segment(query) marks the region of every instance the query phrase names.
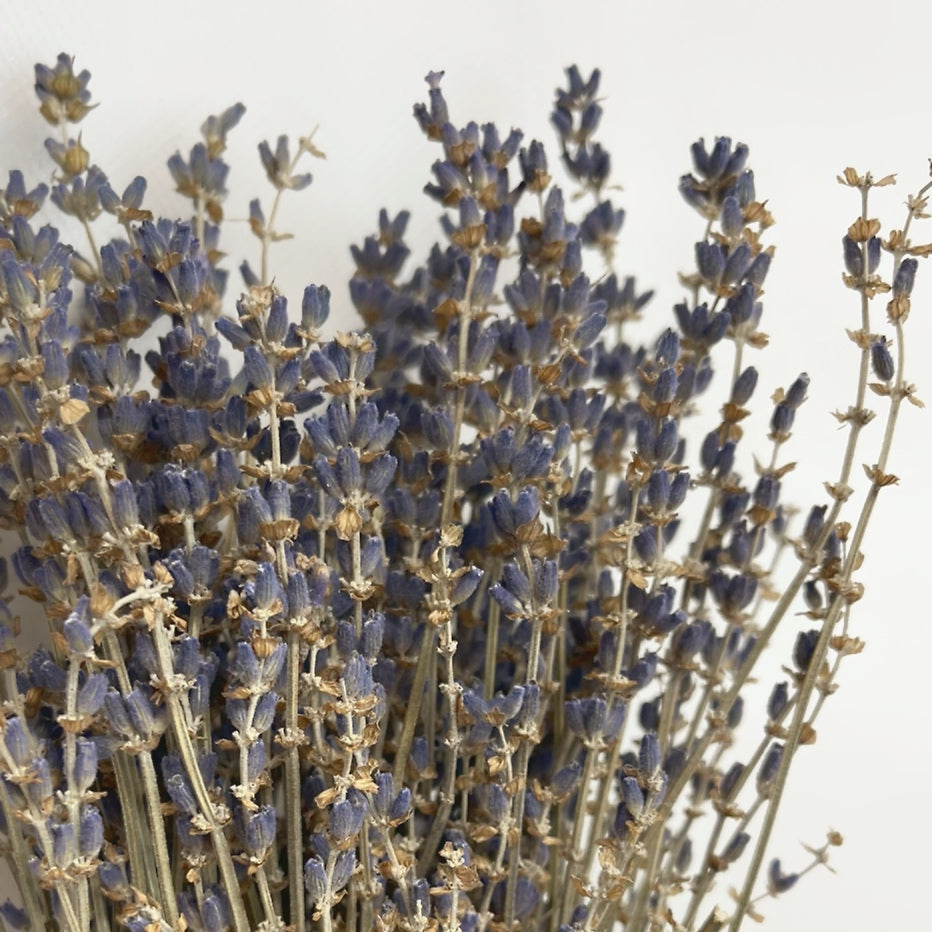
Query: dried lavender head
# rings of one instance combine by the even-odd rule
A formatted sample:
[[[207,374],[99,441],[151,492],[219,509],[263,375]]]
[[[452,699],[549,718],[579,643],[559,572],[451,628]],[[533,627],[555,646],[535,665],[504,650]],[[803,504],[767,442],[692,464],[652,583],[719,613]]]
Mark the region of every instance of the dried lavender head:
[[[22,904],[0,907],[10,928],[90,927],[229,929],[386,928],[645,928],[663,915],[684,929],[700,929],[716,873],[735,871],[734,929],[762,896],[785,893],[808,868],[786,874],[776,858],[759,880],[772,820],[799,744],[808,744],[843,657],[862,647],[850,631],[866,516],[879,489],[892,483],[886,440],[868,470],[870,507],[856,513],[851,473],[869,386],[885,405],[888,434],[914,390],[904,379],[904,334],[921,248],[881,239],[865,204],[875,181],[848,168],[839,180],[862,193],[863,212],[842,238],[843,281],[865,301],[886,292],[889,335],[866,323],[850,336],[862,355],[842,473],[793,525],[785,453],[811,381],[805,373],[774,393],[764,437],[747,427],[761,377],[748,356],[765,345],[763,287],[774,253],[747,146],[725,137],[695,144],[679,191],[704,221],[682,299],[651,341],[632,329],[653,296],[614,267],[627,213],[615,203],[598,72],[568,68],[551,116],[559,149],[473,121],[454,123],[438,71],[427,76],[428,98],[413,114],[436,152],[424,190],[442,210],[440,239],[421,257],[407,237],[410,213],[379,211],[377,231],[354,247],[350,295],[367,331],[329,334],[330,290],[309,284],[298,307],[276,288],[269,259],[279,239],[279,198],[310,185],[303,158],[323,156],[310,135],[257,147],[272,194],[247,206],[259,253],[231,294],[221,246],[228,187],[227,138],[245,111],[239,103],[206,120],[188,155],[173,154],[167,167],[192,216],[159,220],[139,176],[119,194],[71,127],[90,112],[89,74],[64,55],[35,71],[41,114],[58,132],[46,145],[57,171],[50,190],[14,170],[0,196],[0,516],[21,535],[12,561],[18,587],[51,629],[51,640],[25,657],[17,653],[14,616],[1,602],[3,828],[11,841]],[[767,647],[794,609],[807,616],[784,669],[767,670]],[[66,246],[45,211],[77,218],[89,242]],[[750,680],[776,681],[765,707],[745,700]],[[924,191],[909,203],[910,219],[923,217]],[[755,709],[764,735],[747,748]],[[780,574],[780,559],[797,560],[796,574]],[[159,323],[158,350],[146,333]]]

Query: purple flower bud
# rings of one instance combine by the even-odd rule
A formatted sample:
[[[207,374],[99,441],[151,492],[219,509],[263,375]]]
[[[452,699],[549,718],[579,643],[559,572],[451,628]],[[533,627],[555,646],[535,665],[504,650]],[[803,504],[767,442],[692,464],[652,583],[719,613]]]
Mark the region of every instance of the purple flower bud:
[[[709,157],[709,169],[710,177],[725,176],[740,172],[747,157],[747,147],[742,144],[738,144],[732,153],[732,142],[730,137],[717,137],[712,151]]]
[[[677,363],[680,353],[680,343],[679,338],[673,329],[667,328],[658,340],[655,352],[655,361],[659,366],[672,367]]]
[[[784,681],[775,685],[768,700],[767,709],[768,718],[772,721],[779,721],[788,705],[788,683]]]
[[[104,715],[110,730],[127,738],[133,734],[134,728],[123,700],[120,694],[114,690],[110,690],[104,697],[103,703]]]
[[[757,775],[757,784],[758,792],[763,796],[768,796],[780,767],[783,751],[783,745],[775,743],[770,746]]]
[[[28,913],[7,899],[0,906],[0,917],[6,927],[12,930],[23,930],[23,932],[29,932],[32,926]]]
[[[733,284],[743,277],[750,264],[751,258],[751,250],[747,243],[741,242],[728,255],[722,275],[722,281],[726,284]]]
[[[733,196],[728,196],[722,201],[721,220],[722,232],[729,237],[736,237],[740,235],[744,227],[744,223],[740,206],[737,199]]]
[[[305,887],[313,903],[320,903],[325,897],[327,890],[327,872],[323,863],[318,857],[312,857],[305,863],[304,872],[304,879]]]
[[[275,841],[277,825],[275,807],[268,805],[264,805],[256,812],[249,813],[246,818],[245,831],[245,840],[247,848],[253,855],[261,857],[272,847]]]
[[[675,370],[672,367],[661,370],[653,387],[651,393],[654,401],[662,404],[670,402],[675,398],[678,386],[678,378]]]
[[[395,474],[397,467],[397,459],[389,453],[382,453],[368,465],[365,481],[365,490],[374,496],[380,496],[387,490]]]
[[[260,698],[254,712],[252,724],[253,728],[258,732],[263,733],[269,730],[273,724],[278,696],[276,692],[266,692]]]
[[[450,598],[451,604],[455,606],[460,604],[470,597],[474,593],[483,574],[482,570],[476,567],[470,567],[468,570],[457,578],[450,594]]]
[[[73,654],[83,656],[90,656],[94,649],[94,642],[90,627],[82,612],[75,611],[63,622],[62,632],[67,643],[69,651]]]
[[[772,257],[770,253],[766,252],[760,252],[752,261],[745,274],[745,281],[760,290],[768,272]]]
[[[531,435],[527,442],[516,451],[512,464],[513,479],[517,482],[534,477],[544,475],[552,459],[553,452],[552,448],[544,443],[540,435],[535,433]],[[516,507],[521,504],[521,495],[525,490],[521,491]],[[518,526],[527,522],[518,519]],[[538,509],[534,509],[535,517]],[[516,519],[520,518],[516,511]]]
[[[98,866],[98,876],[104,889],[118,899],[130,896],[130,887],[124,866],[119,863],[104,861]]]
[[[799,632],[794,647],[793,656],[794,662],[799,670],[803,672],[807,671],[819,639],[820,633],[818,629],[809,629],[811,630]]]
[[[803,539],[809,547],[813,547],[824,529],[824,522],[827,506],[823,505],[821,506],[815,506],[811,509],[806,521],[803,532]]]
[[[725,256],[723,248],[718,244],[704,241],[696,244],[695,248],[696,262],[700,275],[708,287],[715,289],[720,284],[725,268]]]
[[[114,517],[117,529],[132,528],[139,524],[139,516],[135,489],[132,482],[124,479],[117,482],[111,488],[111,498],[113,506]]]
[[[335,868],[333,874],[333,890],[338,891],[347,885],[352,875],[356,865],[356,861],[355,848],[343,851],[337,856]],[[361,827],[362,815],[362,810],[360,810],[359,821]]]
[[[755,389],[758,378],[757,370],[752,366],[748,366],[741,374],[735,382],[732,391],[732,402],[737,405],[742,406],[746,404],[750,399]]]
[[[304,291],[302,302],[302,327],[309,332],[319,329],[327,321],[329,314],[329,302],[330,292],[326,286],[308,285]]]
[[[871,345],[871,361],[873,370],[876,376],[883,381],[887,382],[892,379],[895,373],[895,367],[893,359],[887,346],[886,341],[881,339],[873,342]]]
[[[658,655],[654,651],[646,654],[640,659],[635,664],[627,674],[628,678],[635,682],[638,689],[644,688],[651,680],[655,674],[658,661]]]
[[[188,815],[195,815],[198,810],[197,804],[189,782],[182,772],[177,771],[164,778],[165,790],[172,801],[180,811]],[[163,774],[166,769],[163,765]]]
[[[35,753],[32,740],[25,729],[19,716],[14,716],[7,720],[2,732],[3,740],[8,752],[19,767],[25,767],[32,758]]]
[[[521,602],[529,606],[532,599],[532,591],[530,582],[522,570],[515,563],[507,563],[503,566],[502,575],[503,581],[511,593]]]
[[[550,791],[558,798],[567,797],[575,788],[579,781],[582,771],[581,765],[578,761],[574,761],[557,772],[553,775],[550,784]]]
[[[740,857],[745,849],[750,838],[749,834],[745,832],[741,832],[736,834],[731,838],[721,856],[721,859],[727,864],[731,864],[737,861]]]
[[[806,399],[806,392],[810,383],[810,377],[805,373],[801,373],[787,391],[784,401],[785,404],[795,411]]]
[[[237,350],[241,352],[252,344],[252,339],[249,334],[242,326],[227,318],[219,318],[215,323],[216,330]]]
[[[876,270],[881,257],[881,241],[879,237],[874,236],[869,239],[866,244],[867,250],[867,271],[869,275],[873,274]]]
[[[862,249],[860,245],[849,236],[845,235],[842,240],[844,264],[849,275],[855,278],[860,278],[864,272]]]
[[[808,608],[813,611],[817,611],[822,608],[823,602],[822,594],[817,580],[808,580],[804,583],[803,592],[804,600]]]
[[[643,703],[639,711],[639,723],[645,731],[652,731],[659,727],[660,717],[659,712],[660,696],[651,701]]]
[[[898,297],[901,295],[909,295],[912,290],[918,265],[918,260],[914,258],[907,258],[902,260],[897,270],[893,284],[893,296]]]
[[[670,488],[666,506],[668,511],[673,511],[681,506],[684,501],[690,486],[690,474],[685,470],[681,470],[674,475]]]
[[[639,557],[646,563],[651,563],[656,559],[658,552],[658,547],[657,530],[652,526],[644,526],[637,531],[634,540],[634,546]]]
[[[680,193],[686,202],[705,216],[710,203],[708,193],[697,181],[692,175],[685,175],[680,178],[678,188]]]
[[[645,807],[645,800],[643,792],[636,777],[628,776],[622,779],[622,796],[626,807],[628,811],[635,820],[639,818],[643,812]]]
[[[263,389],[272,388],[274,384],[273,374],[268,362],[260,350],[254,345],[250,344],[243,350],[244,370],[248,382],[256,389]]]
[[[735,762],[721,780],[719,784],[719,794],[722,799],[726,801],[732,801],[732,796],[744,772],[744,765],[739,762]]]
[[[341,375],[335,363],[322,352],[314,349],[308,357],[308,361],[314,373],[326,384],[332,384],[341,381]]]
[[[598,337],[606,325],[606,317],[604,313],[598,312],[590,314],[576,329],[572,339],[575,346],[580,350],[590,346]],[[576,279],[580,280],[581,276]]]
[[[712,634],[713,630],[711,623],[706,620],[700,620],[678,629],[673,644],[673,656],[678,663],[686,663],[696,654],[702,651]]]
[[[515,718],[522,708],[525,692],[525,688],[519,685],[514,687],[506,694],[497,694],[490,703],[490,723],[494,723],[501,717],[507,722]]]
[[[738,326],[750,320],[754,312],[754,308],[756,293],[754,284],[746,283],[727,299],[723,310],[730,318],[732,325]]]
[[[670,475],[665,469],[656,469],[650,475],[647,488],[647,500],[652,510],[657,513],[663,512],[666,508],[670,492]]]
[[[247,755],[246,771],[244,778],[247,783],[253,783],[258,780],[266,768],[267,759],[266,754],[265,745],[262,740],[257,740],[248,748]]]
[[[551,559],[534,563],[534,595],[539,605],[545,606],[555,602],[559,585],[559,577],[558,564]]]
[[[70,525],[68,516],[65,511],[56,500],[49,498],[37,499],[37,509],[50,538],[60,541],[68,541],[75,539],[75,533]]]
[[[375,775],[374,780],[378,788],[372,799],[374,811],[375,815],[384,821],[388,821],[390,808],[395,797],[393,777],[390,773],[379,773]]]
[[[22,785],[22,791],[27,798],[36,805],[43,807],[48,805],[53,793],[53,786],[49,762],[45,757],[34,757],[27,767],[31,772],[31,778],[29,782]]]
[[[354,803],[348,799],[335,802],[332,806],[330,812],[329,830],[332,837],[341,844],[358,834],[361,829],[365,812],[365,806],[363,802]]]
[[[384,559],[382,538],[377,536],[370,536],[365,539],[361,548],[360,557],[360,571],[362,576],[368,578],[375,578],[383,568]]]
[[[212,888],[204,898],[201,908],[201,915],[205,932],[226,932],[231,926],[232,916],[230,907],[225,894],[220,889]]]
[[[227,698],[225,707],[227,716],[234,729],[241,732],[247,728],[249,724],[248,715],[249,707],[249,703],[243,699]]]
[[[638,764],[639,770],[649,778],[653,778],[659,770],[661,765],[661,760],[659,742],[655,733],[647,733],[642,738],[639,751]]]
[[[68,868],[77,855],[76,836],[76,827],[72,822],[51,823],[51,830],[53,845],[52,860],[55,865],[61,868]]]
[[[351,701],[364,699],[372,694],[374,687],[370,664],[358,653],[353,651],[349,656],[344,666],[342,680],[348,697]]]
[[[82,806],[80,813],[80,855],[85,858],[95,858],[103,845],[104,837],[103,821],[100,812],[96,806]]]
[[[82,716],[94,715],[102,705],[107,689],[107,680],[105,675],[101,673],[95,673],[89,675],[78,691],[76,699],[76,709],[78,714]]]
[[[780,859],[773,859],[770,864],[768,872],[768,890],[773,897],[785,892],[793,887],[798,879],[799,875],[797,873],[785,874],[782,871]]]
[[[673,418],[665,418],[660,425],[653,447],[653,460],[660,464],[665,463],[675,454],[679,441],[678,429],[676,422]]]
[[[5,283],[9,304],[20,314],[25,314],[34,306],[37,298],[35,287],[32,283],[24,270],[11,252],[5,250],[0,261],[0,272]]]
[[[264,562],[259,564],[254,584],[254,601],[256,608],[264,610],[270,609],[275,601],[281,595],[281,588],[278,582],[275,568],[271,563]]]
[[[53,389],[60,389],[68,379],[68,363],[60,344],[52,341],[46,341],[39,347],[44,363],[43,378],[48,388]]]
[[[281,343],[284,339],[287,331],[288,321],[287,301],[285,297],[279,294],[275,294],[272,299],[266,322],[266,340],[270,343]]]
[[[507,490],[502,489],[489,501],[489,512],[496,529],[502,537],[510,537],[515,534],[517,523],[515,519],[515,509],[512,504]]]
[[[238,641],[230,654],[228,664],[229,673],[232,678],[250,688],[260,685],[261,681],[261,670],[259,661],[251,645],[244,641]]]
[[[446,383],[452,382],[454,378],[453,365],[445,350],[435,343],[428,343],[424,348],[424,359],[428,372],[432,373],[439,381]]]
[[[357,453],[350,447],[341,447],[338,452],[335,470],[335,475],[340,487],[345,494],[360,490],[362,486],[362,479],[360,465]]]
[[[754,504],[761,508],[768,510],[775,508],[779,499],[780,489],[780,483],[778,479],[768,475],[765,475],[760,477],[754,491]]]
[[[38,686],[51,692],[60,692],[66,688],[67,680],[67,672],[54,662],[45,650],[40,648],[29,657],[28,664],[28,669],[31,680]]]
[[[342,492],[336,476],[333,470],[327,461],[323,456],[316,456],[313,462],[313,467],[316,478],[325,491],[334,498],[338,499],[342,498]]]
[[[125,697],[125,707],[132,725],[133,732],[144,738],[148,738],[160,734],[164,731],[165,724],[151,700],[138,687]]]
[[[501,585],[495,584],[489,588],[489,593],[499,604],[507,616],[514,618],[525,617],[526,611],[522,603],[514,596],[510,590]]]
[[[510,810],[510,802],[503,789],[499,784],[489,784],[485,803],[491,820],[491,824],[496,825],[500,825],[507,816]]]
[[[718,431],[712,431],[706,435],[700,450],[700,461],[704,470],[711,472],[715,467],[718,460],[719,448],[719,440]]]

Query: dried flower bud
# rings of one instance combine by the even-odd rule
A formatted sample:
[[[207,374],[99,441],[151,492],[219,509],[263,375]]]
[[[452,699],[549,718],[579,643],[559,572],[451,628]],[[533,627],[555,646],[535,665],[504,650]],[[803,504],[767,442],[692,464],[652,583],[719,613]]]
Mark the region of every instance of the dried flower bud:
[[[895,373],[895,365],[885,340],[877,340],[872,343],[870,348],[871,356],[871,362],[874,373],[878,378],[885,382],[891,381]]]

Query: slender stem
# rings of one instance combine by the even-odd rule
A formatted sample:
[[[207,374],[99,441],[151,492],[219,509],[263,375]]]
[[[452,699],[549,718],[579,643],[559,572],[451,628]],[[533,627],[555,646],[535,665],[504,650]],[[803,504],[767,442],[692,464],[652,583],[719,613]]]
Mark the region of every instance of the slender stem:
[[[301,811],[301,778],[298,746],[292,742],[286,750],[285,765],[286,828],[288,856],[288,876],[290,907],[290,918],[296,932],[305,932],[305,916],[302,874],[303,849]],[[290,738],[298,734],[297,722],[300,663],[299,654],[300,644],[298,631],[293,628],[288,632],[287,683],[285,718],[285,729]]]
[[[403,780],[405,766],[424,699],[424,687],[436,635],[434,627],[428,625],[423,636],[416,670],[394,763],[393,778],[399,785]],[[457,387],[457,401],[451,446],[443,496],[440,527],[445,528],[452,519],[455,497],[460,441],[465,413],[465,387],[461,385]],[[470,251],[470,262],[461,308],[458,343],[458,367],[460,371],[465,370],[469,326],[472,316],[472,295],[478,263],[478,249]]]
[[[156,873],[161,899],[161,908],[168,921],[174,925],[178,920],[178,913],[176,893],[173,887],[172,870],[164,822],[161,815],[161,804],[155,768],[149,750],[138,754],[147,807],[156,863]]]
[[[902,328],[898,326],[899,362],[896,389],[891,393],[889,410],[874,479],[867,493],[854,531],[849,543],[850,549],[837,583],[838,590],[829,608],[799,692],[794,717],[785,742],[781,761],[752,857],[731,923],[732,932],[737,932],[750,905],[754,885],[758,876],[783,795],[791,763],[798,748],[803,727],[806,722],[810,698],[820,675],[836,624],[847,604],[845,591],[859,562],[861,544],[881,487],[879,477],[885,472],[902,398],[903,352]],[[862,407],[866,389],[868,349],[862,351],[861,377],[859,381],[858,408]],[[861,287],[863,324],[866,333],[869,329],[868,302],[866,289]],[[867,184],[862,189],[862,216],[867,217]],[[866,243],[862,248],[864,268],[867,269]],[[853,450],[849,443],[849,450],[853,461]]]
[[[26,846],[24,837],[21,831],[7,831],[12,850],[12,857],[7,858],[23,900],[23,905],[29,919],[31,928],[40,929],[45,926],[45,911],[40,902],[40,895],[34,875],[27,868],[30,855]],[[16,818],[5,780],[0,780],[0,805],[6,826],[16,826]]]
[[[187,728],[185,712],[181,697],[177,691],[168,692],[167,704],[175,740],[189,781],[202,816],[207,826],[217,857],[218,865],[231,910],[234,928],[238,932],[248,932],[249,924],[244,908],[230,848],[222,826],[217,820],[215,811],[198,765],[196,753]],[[171,647],[161,612],[158,612],[152,628],[161,676],[164,682],[171,683],[174,675]]]

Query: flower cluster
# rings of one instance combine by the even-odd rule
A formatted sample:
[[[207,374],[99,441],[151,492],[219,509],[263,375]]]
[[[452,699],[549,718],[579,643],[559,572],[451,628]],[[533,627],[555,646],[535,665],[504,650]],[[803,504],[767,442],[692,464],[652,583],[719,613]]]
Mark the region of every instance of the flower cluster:
[[[453,122],[436,72],[415,121],[438,149],[424,192],[441,206],[443,239],[415,266],[405,236],[408,214],[379,213],[378,232],[354,249],[350,296],[366,330],[326,336],[331,292],[311,284],[297,303],[276,290],[269,268],[281,195],[309,186],[302,159],[322,156],[310,136],[258,146],[273,198],[248,209],[260,256],[233,297],[220,246],[227,178],[226,140],[245,110],[238,104],[204,122],[199,143],[167,164],[192,216],[170,221],[150,212],[141,176],[118,192],[73,129],[92,110],[88,76],[66,56],[35,70],[41,116],[54,126],[52,183],[30,187],[16,170],[0,195],[0,524],[19,539],[0,609],[0,846],[19,890],[0,910],[5,929],[237,932],[322,929],[466,932],[732,929],[829,855],[836,833],[792,871],[765,857],[789,769],[835,685],[840,661],[863,647],[850,628],[865,529],[880,489],[896,481],[886,464],[901,402],[920,403],[904,375],[904,329],[921,246],[909,240],[911,220],[925,216],[927,188],[909,200],[907,222],[884,238],[867,207],[871,188],[893,182],[846,170],[839,180],[861,193],[861,212],[843,238],[844,283],[860,297],[861,323],[848,331],[859,355],[841,470],[796,527],[781,490],[794,423],[810,379],[793,373],[774,395],[768,436],[750,439],[743,429],[759,380],[749,355],[764,346],[762,291],[774,251],[764,240],[773,218],[757,195],[745,145],[697,142],[679,191],[702,218],[693,271],[681,276],[684,298],[647,345],[631,335],[652,295],[615,271],[615,245],[626,215],[612,200],[610,156],[599,140],[599,76],[569,68],[551,114],[570,196],[555,181],[544,144],[487,124]],[[851,483],[871,390],[879,397],[886,429],[860,502]],[[760,664],[775,631],[802,612],[807,620],[781,673]],[[86,245],[66,245],[44,218],[48,202],[86,230]],[[27,599],[26,624],[42,644],[29,654],[17,646],[14,590]],[[744,702],[751,679],[776,680],[764,709]],[[875,332],[872,299],[888,294],[886,333]],[[738,879],[734,903],[716,893],[723,874]]]

